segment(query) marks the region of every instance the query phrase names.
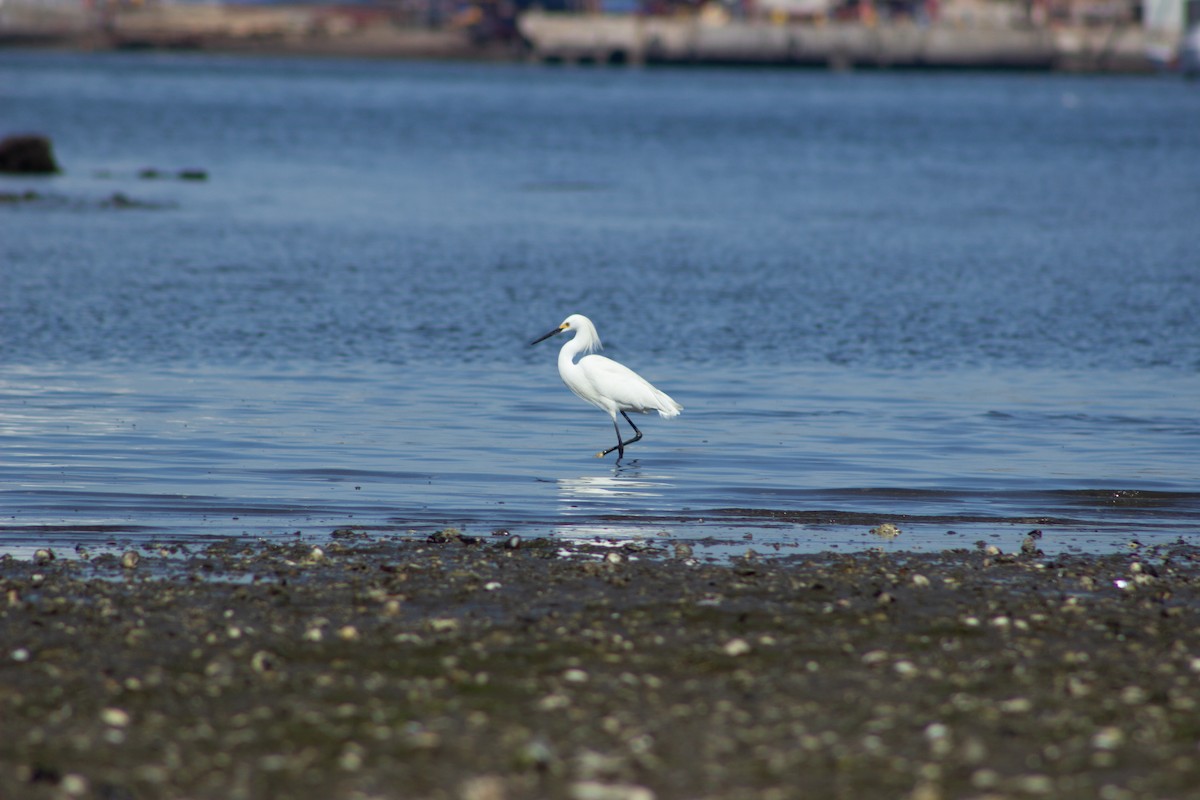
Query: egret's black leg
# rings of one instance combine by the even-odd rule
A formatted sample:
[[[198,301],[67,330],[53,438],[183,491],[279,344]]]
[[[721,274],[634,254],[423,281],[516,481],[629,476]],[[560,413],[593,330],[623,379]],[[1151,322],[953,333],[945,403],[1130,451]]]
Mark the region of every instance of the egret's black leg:
[[[622,460],[624,453],[624,443],[618,425],[614,417],[614,427],[617,438],[617,443],[616,448],[618,451],[618,461]],[[613,448],[609,448],[605,453],[611,453]]]
[[[618,453],[618,461],[623,458],[625,446],[639,441],[642,437],[641,432],[624,411],[620,412],[633,429],[635,435],[629,440],[622,441],[621,433],[618,424],[614,418],[614,426],[617,436],[618,444],[598,454],[598,457],[602,457],[616,450]]]
[[[613,419],[614,427],[617,437],[617,445],[597,454],[597,457],[603,457],[609,454],[615,450],[618,451],[618,461],[623,458],[625,442],[622,441],[621,434],[615,419]]]
[[[638,441],[642,438],[642,433],[624,411],[621,411],[621,414],[634,430],[635,434],[634,438],[628,440],[623,444],[631,444]]]

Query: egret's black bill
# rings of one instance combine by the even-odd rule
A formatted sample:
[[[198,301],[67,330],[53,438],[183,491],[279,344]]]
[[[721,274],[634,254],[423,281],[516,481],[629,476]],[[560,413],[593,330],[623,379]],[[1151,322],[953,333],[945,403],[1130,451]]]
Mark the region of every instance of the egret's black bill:
[[[530,345],[534,345],[549,338],[562,332],[563,329],[561,327],[557,327],[538,338],[529,343]]]

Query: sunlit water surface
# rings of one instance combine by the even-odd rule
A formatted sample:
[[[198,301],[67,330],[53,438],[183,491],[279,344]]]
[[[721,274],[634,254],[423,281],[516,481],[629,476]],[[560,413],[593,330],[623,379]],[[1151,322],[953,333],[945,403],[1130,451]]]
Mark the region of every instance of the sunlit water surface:
[[[670,546],[683,541],[715,554],[972,547],[980,540],[1011,551],[1036,527],[1043,550],[1100,552],[1200,535],[1200,283],[1195,220],[1200,219],[1200,92],[1175,80],[1028,76],[606,70],[7,52],[0,54],[0,127],[52,135],[65,173],[49,179],[0,178],[0,193],[33,197],[0,203],[0,552],[109,547],[227,537],[318,537],[350,525],[378,535],[421,535],[450,525],[487,538],[500,531]],[[678,420],[638,419],[646,436],[619,466],[594,454],[614,443],[608,418],[574,398],[557,380],[554,342],[527,344],[575,310],[593,316],[608,349],[685,404]],[[894,540],[869,533],[886,521],[903,530]],[[208,181],[178,179],[189,168],[207,170]]]

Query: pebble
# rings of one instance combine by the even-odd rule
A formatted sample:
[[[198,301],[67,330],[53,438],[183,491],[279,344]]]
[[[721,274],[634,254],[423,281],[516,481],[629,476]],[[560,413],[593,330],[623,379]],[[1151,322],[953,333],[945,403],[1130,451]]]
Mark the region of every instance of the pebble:
[[[609,784],[596,781],[579,781],[569,785],[568,796],[573,800],[655,800],[655,793],[648,788],[639,785],[625,784]]]
[[[504,800],[507,796],[503,779],[493,775],[485,775],[471,778],[463,782],[459,790],[459,800]]]
[[[122,568],[128,570],[136,569],[138,567],[140,560],[140,556],[135,550],[128,550],[123,553],[121,557],[120,562]]]
[[[725,653],[732,657],[740,656],[750,652],[751,647],[743,638],[734,638],[725,643],[722,648]]]
[[[1121,691],[1120,696],[1121,701],[1128,705],[1140,705],[1145,703],[1147,699],[1147,693],[1140,687],[1135,685],[1131,685],[1126,687]]]
[[[544,711],[553,711],[568,707],[571,703],[570,698],[565,695],[556,693],[552,693],[543,697],[537,702],[535,707],[539,710]]]
[[[1000,710],[1005,713],[1020,714],[1029,712],[1032,708],[1032,702],[1027,698],[1021,697],[1017,697],[1001,702],[999,705]]]
[[[87,793],[89,789],[89,784],[85,776],[72,773],[63,776],[60,783],[60,788],[65,795],[72,796],[81,796]]]
[[[869,533],[878,537],[886,539],[892,539],[897,537],[903,532],[897,526],[891,523],[883,523],[870,529]]]
[[[1091,739],[1091,744],[1093,748],[1100,750],[1113,750],[1119,747],[1124,741],[1124,734],[1120,729],[1114,726],[1109,726],[1101,729],[1094,734]]]
[[[118,727],[122,728],[128,726],[130,722],[130,715],[123,709],[113,707],[109,707],[102,710],[100,714],[101,721],[105,724],[114,727]]]
[[[133,774],[136,779],[153,784],[165,784],[171,779],[171,773],[166,767],[156,764],[147,764],[135,768]]]
[[[256,673],[263,674],[267,673],[275,669],[275,658],[270,652],[263,650],[256,651],[250,660],[251,667]]]
[[[362,747],[352,742],[345,745],[339,757],[338,762],[340,768],[345,771],[352,772],[359,770],[363,765],[364,760]]]
[[[1045,775],[1033,774],[1019,776],[1016,780],[1016,787],[1019,791],[1029,794],[1048,795],[1054,791],[1054,785],[1052,779]]]
[[[972,773],[970,780],[973,787],[977,789],[985,790],[994,788],[998,786],[1000,782],[1000,775],[994,770],[987,768],[981,768]]]
[[[925,738],[929,743],[932,754],[939,758],[944,758],[951,753],[951,746],[950,729],[944,723],[934,722],[927,725],[923,732]]]
[[[862,663],[865,665],[872,665],[884,662],[888,659],[888,652],[881,650],[873,650],[864,654],[861,658]]]

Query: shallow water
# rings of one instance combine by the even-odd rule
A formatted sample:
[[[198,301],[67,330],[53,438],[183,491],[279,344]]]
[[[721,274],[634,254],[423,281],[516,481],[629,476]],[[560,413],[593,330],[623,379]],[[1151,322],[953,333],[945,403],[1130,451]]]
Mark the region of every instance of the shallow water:
[[[2,127],[52,134],[66,174],[46,180],[0,178],[0,192],[36,191],[37,199],[0,204],[0,552],[233,536],[318,535],[348,524],[392,534],[443,528],[704,544],[718,552],[966,548],[981,540],[1014,550],[1030,528],[1043,530],[1042,549],[1103,551],[1200,533],[1200,286],[1193,221],[1200,217],[1200,94],[1173,80],[1049,76],[865,74],[699,70],[590,70],[162,56],[4,54],[0,53]],[[611,356],[629,363],[686,405],[678,420],[648,419],[620,469],[592,455],[613,443],[610,422],[561,387],[554,368],[555,343],[526,344],[574,310],[593,316]],[[890,542],[867,532],[887,520],[904,530]],[[177,180],[183,168],[207,169],[205,182]]]

